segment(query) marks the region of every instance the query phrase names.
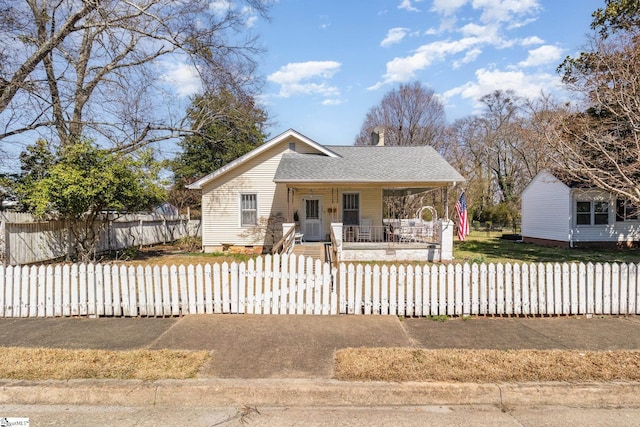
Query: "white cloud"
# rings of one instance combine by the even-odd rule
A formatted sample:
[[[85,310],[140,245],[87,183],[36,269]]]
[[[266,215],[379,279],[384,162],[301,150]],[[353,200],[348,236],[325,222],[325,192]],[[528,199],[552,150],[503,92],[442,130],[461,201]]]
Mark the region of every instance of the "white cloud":
[[[524,46],[528,46],[542,44],[544,43],[544,40],[536,36],[532,36],[521,40],[520,45]]]
[[[331,22],[328,16],[326,15],[322,15],[320,18],[321,22],[319,28],[323,30],[327,29],[327,28],[331,27]]]
[[[469,50],[461,60],[454,61],[453,66],[454,69],[458,68],[463,65],[469,63],[474,62],[482,52],[482,50],[478,48],[474,48],[474,49]]]
[[[194,66],[182,62],[174,63],[165,62],[163,65],[167,70],[161,77],[162,80],[174,87],[176,94],[180,97],[186,97],[201,92],[202,88],[202,83],[197,71]]]
[[[322,102],[322,105],[329,106],[339,105],[343,103],[343,101],[339,99],[335,98],[331,98],[333,99],[327,99]]]
[[[380,44],[383,47],[387,47],[394,44],[399,43],[407,35],[408,29],[400,27],[396,27],[389,30],[386,37]]]
[[[481,42],[500,47],[514,43],[503,39],[503,38],[500,34],[500,29],[498,25],[479,25],[471,23],[464,26],[459,30],[464,37],[475,37]]]
[[[444,60],[449,55],[457,54],[473,48],[481,42],[477,37],[469,37],[456,41],[438,41],[424,45],[418,48],[413,55],[405,57],[397,57],[390,61],[386,65],[386,72],[383,77],[383,81],[369,88],[371,90],[376,89],[387,83],[406,82],[414,78],[417,72],[425,69],[435,62]]]
[[[254,26],[258,19],[258,17],[254,9],[250,7],[246,6],[242,8],[242,14],[245,19],[245,24],[247,28],[250,28]]]
[[[431,28],[427,29],[424,33],[428,35],[435,35],[455,31],[456,29],[456,25],[458,21],[455,15],[446,16],[441,19],[438,28]]]
[[[448,99],[457,96],[473,102],[476,109],[481,107],[479,100],[481,97],[496,90],[501,90],[505,91],[511,89],[518,95],[529,98],[536,98],[543,92],[547,93],[555,91],[561,87],[560,79],[557,75],[548,73],[528,74],[521,71],[511,71],[491,70],[483,68],[476,71],[476,81],[470,82],[456,88],[450,90],[444,93],[444,97]]]
[[[328,85],[325,80],[330,79],[341,68],[341,63],[334,61],[310,61],[299,63],[290,63],[282,67],[276,72],[268,76],[267,80],[280,85],[279,97],[288,97],[299,94],[318,94],[325,97],[337,97],[340,93],[339,89],[333,86]]]
[[[233,3],[227,0],[214,0],[209,3],[209,8],[213,13],[222,15],[226,13],[233,8]]]
[[[412,5],[411,0],[401,0],[401,3],[398,5],[398,9],[401,9],[406,10],[412,12],[419,12],[419,9],[418,9]]]
[[[507,22],[511,25],[517,25],[518,18],[534,15],[542,9],[538,0],[472,0],[472,8],[481,10],[481,21],[486,23],[491,22]]]
[[[549,64],[552,63],[557,63],[562,57],[563,53],[562,49],[555,46],[546,45],[535,49],[528,51],[528,56],[525,61],[521,61],[518,65],[522,67],[530,67]]]
[[[458,9],[467,4],[469,0],[434,0],[433,5],[431,10],[435,11],[444,15],[449,15],[453,13]]]
[[[541,45],[545,41],[534,36],[523,39],[508,36],[505,31],[525,25],[538,18],[541,9],[540,0],[433,0],[431,11],[440,14],[440,26],[427,29],[423,34],[431,36],[444,33],[451,33],[449,38],[420,46],[409,55],[402,57],[396,57],[386,63],[386,71],[379,82],[369,88],[371,90],[379,88],[387,84],[406,82],[415,78],[417,74],[437,62],[450,61],[454,69],[476,61],[483,52],[492,53],[487,48],[502,49],[511,48],[518,45],[523,46]],[[523,66],[531,66],[550,62],[557,58],[559,51],[547,48],[530,50],[528,59],[520,64]],[[466,20],[464,25],[458,25],[458,19],[463,20],[462,9],[467,7],[475,10],[476,20]],[[391,30],[383,42],[386,46],[408,34],[402,33],[392,34]],[[412,2],[407,0],[402,3],[406,7],[411,6]],[[457,35],[459,39],[453,39],[452,35]]]

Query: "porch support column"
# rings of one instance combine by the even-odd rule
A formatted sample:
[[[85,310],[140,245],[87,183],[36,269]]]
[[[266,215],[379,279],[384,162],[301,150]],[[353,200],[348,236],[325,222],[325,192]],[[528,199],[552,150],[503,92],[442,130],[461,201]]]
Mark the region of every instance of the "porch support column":
[[[439,221],[440,231],[440,261],[449,261],[453,260],[453,235],[454,225],[453,221],[447,219],[443,219]]]
[[[287,216],[286,221],[291,222],[293,222],[293,213],[294,209],[293,204],[294,203],[295,191],[294,189],[287,186]]]
[[[449,207],[448,203],[449,199],[448,200],[449,194],[448,190],[449,190],[448,186],[446,187],[445,188],[445,195],[444,199],[445,205],[445,217],[448,221],[449,217]]]

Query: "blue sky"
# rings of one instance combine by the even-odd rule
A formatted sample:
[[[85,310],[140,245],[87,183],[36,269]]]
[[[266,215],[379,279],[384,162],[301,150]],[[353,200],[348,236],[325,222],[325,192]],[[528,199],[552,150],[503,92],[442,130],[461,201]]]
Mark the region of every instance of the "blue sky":
[[[266,82],[259,99],[274,124],[267,129],[270,138],[291,127],[322,144],[352,145],[369,109],[378,104],[384,95],[402,83],[418,81],[434,90],[444,101],[448,122],[478,112],[478,98],[497,89],[512,89],[522,96],[534,98],[544,91],[563,100],[568,97],[555,70],[564,57],[577,54],[586,43],[593,11],[604,6],[604,0],[274,0],[270,21],[263,20],[252,11],[244,9],[247,30],[258,36],[266,52],[258,58],[258,72]],[[201,89],[198,73],[183,58],[175,57],[157,63],[161,80],[174,90],[161,102],[179,114],[188,105],[190,97]],[[0,171],[18,168],[17,155],[31,139],[23,134],[3,146],[5,159],[0,165]],[[232,0],[210,0],[211,12],[216,13],[240,6]],[[179,152],[174,140],[159,144],[159,156],[172,158]]]
[[[604,0],[369,0],[326,0],[320,1],[280,0],[273,6],[271,22],[257,21],[253,27],[267,51],[260,59],[259,71],[267,80],[261,100],[275,123],[269,130],[272,137],[291,127],[322,144],[351,145],[359,131],[368,110],[379,103],[385,93],[404,83],[416,80],[433,89],[444,101],[449,122],[478,111],[477,98],[498,89],[512,89],[522,96],[534,98],[543,90],[563,100],[567,95],[562,90],[556,68],[566,55],[574,55],[586,44],[592,12],[604,5]]]

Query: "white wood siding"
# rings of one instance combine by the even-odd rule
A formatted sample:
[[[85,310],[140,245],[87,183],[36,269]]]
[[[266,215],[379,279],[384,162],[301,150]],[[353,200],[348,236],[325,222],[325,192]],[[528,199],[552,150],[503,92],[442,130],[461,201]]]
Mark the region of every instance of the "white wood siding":
[[[382,188],[363,188],[355,190],[360,193],[360,221],[363,218],[370,218],[372,226],[382,226]]]
[[[571,192],[570,188],[547,172],[540,172],[524,190],[522,196],[522,233],[523,237],[554,240],[565,242],[569,241],[572,218],[572,211]]]
[[[286,219],[287,207],[287,190],[285,184],[275,184],[273,179],[281,158],[283,154],[289,152],[289,142],[296,142],[296,152],[318,151],[292,137],[284,140],[262,153],[217,178],[203,187],[202,194],[202,229],[203,247],[207,250],[221,246],[224,242],[242,246],[263,246],[265,242],[262,224],[271,216],[280,215]],[[240,222],[239,196],[244,193],[256,193],[259,227],[241,227]]]
[[[572,237],[574,242],[632,242],[640,240],[640,221],[636,220],[632,220],[616,222],[616,198],[608,193],[600,190],[572,190],[572,210],[575,212],[577,201],[607,201],[609,204],[609,220],[607,225],[573,225],[573,232]]]
[[[619,242],[619,243],[640,241],[640,225],[636,222],[622,222],[618,223],[605,225],[586,225],[576,226],[574,231],[573,238],[573,242]]]
[[[236,245],[262,245],[263,241],[257,233],[251,231],[251,227],[241,227],[239,210],[240,194],[245,193],[257,193],[257,218],[267,217],[272,214],[271,210],[276,192],[276,186],[272,179],[285,146],[281,144],[231,171],[203,188],[203,246],[219,246],[223,243],[232,243]],[[275,207],[277,213],[277,203]]]

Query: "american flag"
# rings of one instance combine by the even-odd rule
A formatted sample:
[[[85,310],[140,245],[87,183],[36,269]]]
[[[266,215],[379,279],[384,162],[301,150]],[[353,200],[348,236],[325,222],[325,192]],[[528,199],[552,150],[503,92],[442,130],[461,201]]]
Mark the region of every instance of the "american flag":
[[[459,199],[456,203],[455,208],[458,218],[458,237],[460,241],[464,241],[466,236],[470,234],[469,223],[467,211],[467,205],[465,193],[463,192]]]

